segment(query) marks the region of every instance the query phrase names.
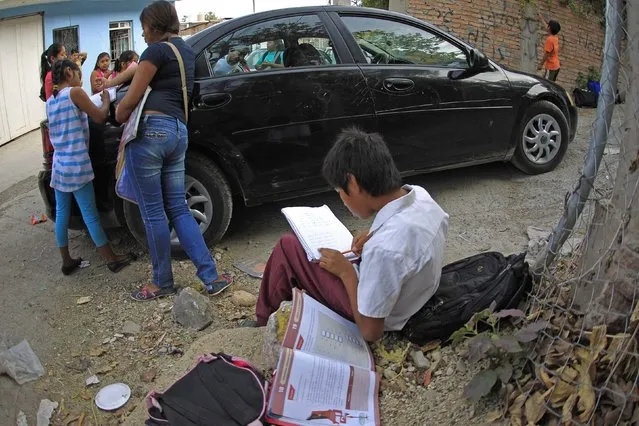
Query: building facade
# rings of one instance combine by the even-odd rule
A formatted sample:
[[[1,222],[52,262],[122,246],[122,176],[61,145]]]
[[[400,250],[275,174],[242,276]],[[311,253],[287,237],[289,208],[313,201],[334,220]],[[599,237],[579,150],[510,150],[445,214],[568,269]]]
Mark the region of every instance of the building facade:
[[[140,54],[145,48],[139,16],[141,11],[152,0],[42,0],[38,1],[20,0],[2,0],[0,4],[0,45],[4,54],[0,66],[0,145],[38,127],[39,123],[44,117],[44,104],[39,98],[40,84],[40,57],[45,48],[55,41],[65,44],[68,54],[73,47],[89,54],[83,66],[83,87],[90,93],[89,78],[99,53],[108,52],[114,60],[122,51],[132,49]]]

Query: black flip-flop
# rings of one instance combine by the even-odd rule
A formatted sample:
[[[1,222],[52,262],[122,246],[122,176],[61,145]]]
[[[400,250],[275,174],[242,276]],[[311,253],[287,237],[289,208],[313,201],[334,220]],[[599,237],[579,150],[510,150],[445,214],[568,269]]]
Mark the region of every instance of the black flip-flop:
[[[80,264],[81,265],[83,260],[80,258],[76,258],[78,259],[74,259],[74,263],[71,265],[66,265],[68,266],[63,265],[61,268],[61,272],[66,276],[70,275],[80,268]]]

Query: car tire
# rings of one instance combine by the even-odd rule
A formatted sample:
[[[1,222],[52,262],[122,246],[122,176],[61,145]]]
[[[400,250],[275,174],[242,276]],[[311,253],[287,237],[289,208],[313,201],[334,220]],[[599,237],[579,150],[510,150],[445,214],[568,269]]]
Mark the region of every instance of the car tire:
[[[565,116],[557,106],[548,101],[538,101],[533,104],[525,111],[516,135],[514,156],[511,160],[512,164],[526,174],[539,174],[551,171],[561,162],[566,152],[569,141],[569,127]]]
[[[228,228],[232,216],[233,202],[231,191],[228,183],[222,172],[212,160],[196,154],[187,156],[186,162],[185,185],[187,192],[186,196],[187,202],[203,232],[205,243],[209,246],[220,240]],[[148,248],[148,244],[144,224],[138,206],[132,202],[124,201],[124,213],[128,229],[142,247]],[[185,254],[173,229],[171,229],[171,236],[172,254],[183,257]],[[209,225],[202,227],[203,219],[207,221]],[[198,201],[202,199],[206,197],[206,201]]]

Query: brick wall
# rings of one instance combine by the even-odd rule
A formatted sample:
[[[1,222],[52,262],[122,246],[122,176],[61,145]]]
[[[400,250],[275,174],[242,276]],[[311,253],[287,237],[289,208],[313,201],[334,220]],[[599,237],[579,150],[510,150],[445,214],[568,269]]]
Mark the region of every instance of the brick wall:
[[[536,17],[536,11],[532,7],[524,14],[519,0],[440,0],[436,2],[428,0],[408,0],[408,14],[444,29],[479,49],[495,61],[514,68],[528,71],[534,57],[535,67],[543,54],[543,44],[546,34],[545,28]],[[589,66],[593,65],[599,68],[601,64],[604,34],[604,30],[597,17],[574,14],[570,8],[560,5],[558,0],[538,0],[536,4],[545,19],[554,19],[560,22],[561,26],[559,50],[561,66],[558,82],[570,91],[575,85],[575,80],[579,71],[586,73]]]

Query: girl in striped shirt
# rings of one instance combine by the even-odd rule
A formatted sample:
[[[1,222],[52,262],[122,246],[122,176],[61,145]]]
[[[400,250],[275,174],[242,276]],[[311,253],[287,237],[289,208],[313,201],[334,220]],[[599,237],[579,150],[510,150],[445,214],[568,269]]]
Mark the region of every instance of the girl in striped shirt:
[[[73,197],[75,199],[90,234],[100,253],[107,261],[108,268],[113,272],[118,272],[130,263],[132,256],[117,256],[113,251],[100,224],[92,181],[94,176],[88,151],[89,131],[87,113],[96,123],[104,123],[108,115],[110,102],[109,96],[106,91],[102,93],[103,106],[98,109],[92,102],[82,88],[82,73],[77,64],[69,60],[62,60],[55,63],[52,70],[53,94],[47,101],[46,106],[50,139],[54,149],[50,186],[55,189],[56,207],[56,240],[63,260],[62,273],[68,275],[75,271],[82,263],[82,259],[73,259],[70,255],[68,247],[68,225]]]

